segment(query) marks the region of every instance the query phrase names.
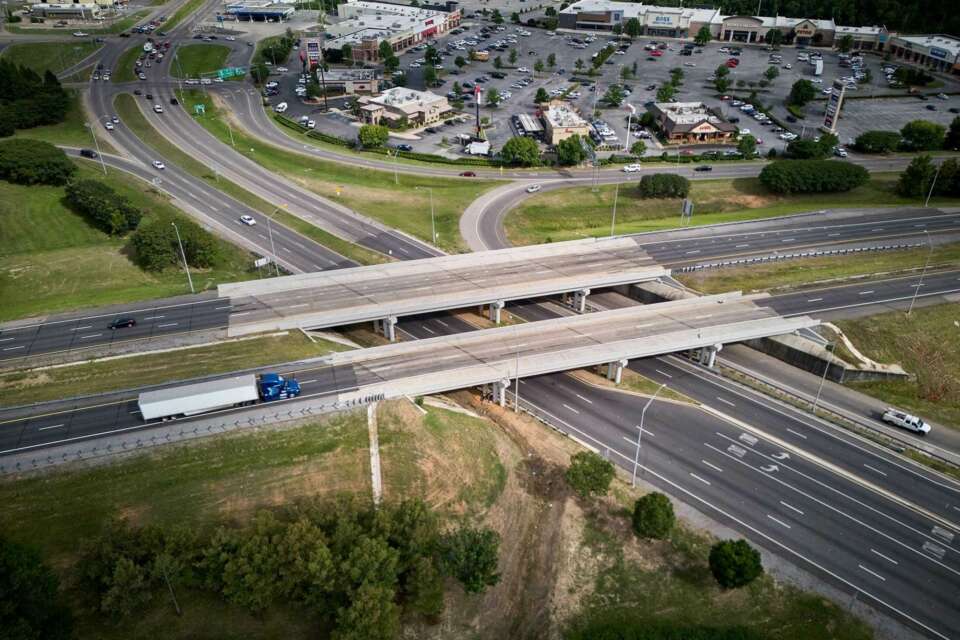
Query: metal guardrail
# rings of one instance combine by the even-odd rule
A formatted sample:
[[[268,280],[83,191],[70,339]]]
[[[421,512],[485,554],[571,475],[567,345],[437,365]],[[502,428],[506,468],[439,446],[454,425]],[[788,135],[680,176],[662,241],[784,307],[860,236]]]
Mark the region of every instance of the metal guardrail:
[[[820,250],[759,256],[739,259],[685,266],[672,269],[673,273],[686,273],[709,269],[756,264],[803,258],[820,257],[870,252],[911,249],[926,246],[922,243],[899,243],[897,244],[827,250]]]

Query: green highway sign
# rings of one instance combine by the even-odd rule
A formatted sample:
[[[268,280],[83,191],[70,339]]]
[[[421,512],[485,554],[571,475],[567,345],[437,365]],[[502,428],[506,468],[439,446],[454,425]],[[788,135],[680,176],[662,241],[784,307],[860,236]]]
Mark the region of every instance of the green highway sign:
[[[216,72],[217,76],[223,79],[238,76],[243,76],[246,72],[245,67],[234,67],[230,68],[225,68],[221,69]]]

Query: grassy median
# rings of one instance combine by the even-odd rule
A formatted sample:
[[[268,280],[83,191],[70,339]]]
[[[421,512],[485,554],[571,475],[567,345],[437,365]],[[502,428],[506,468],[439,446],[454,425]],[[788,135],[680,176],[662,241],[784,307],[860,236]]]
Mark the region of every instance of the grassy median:
[[[771,193],[762,186],[757,178],[741,178],[690,182],[690,197],[694,203],[693,221],[695,226],[764,218],[823,209],[853,207],[920,206],[920,202],[903,198],[894,192],[897,174],[872,174],[869,184],[845,193],[783,196]],[[579,187],[543,192],[525,200],[507,216],[505,223],[507,234],[513,244],[522,245],[608,235],[610,230],[615,192],[614,185],[602,185],[595,191],[590,187]],[[679,227],[681,199],[642,199],[635,184],[624,184],[618,190],[615,231],[619,234],[658,231]],[[933,206],[960,203],[958,199],[939,199],[931,202]]]
[[[447,251],[456,252],[467,251],[459,232],[459,219],[466,207],[484,192],[503,183],[473,178],[438,178],[405,174],[394,174],[344,163],[324,161],[285,150],[262,141],[233,125],[232,134],[236,149],[269,170],[278,173],[320,195],[341,203],[388,226],[402,230],[427,242],[431,241],[431,188],[438,241],[438,246]],[[194,91],[187,94],[188,104],[204,101],[208,112],[197,120],[211,133],[226,144],[231,144],[231,135],[224,114],[201,93]]]
[[[3,59],[29,68],[41,75],[48,70],[56,74],[74,65],[101,48],[103,44],[98,44],[90,40],[79,40],[70,44],[59,42],[14,43],[5,48],[0,55]]]
[[[223,68],[230,53],[230,48],[223,45],[200,44],[179,45],[171,63],[170,71],[173,77],[184,78],[196,78]]]

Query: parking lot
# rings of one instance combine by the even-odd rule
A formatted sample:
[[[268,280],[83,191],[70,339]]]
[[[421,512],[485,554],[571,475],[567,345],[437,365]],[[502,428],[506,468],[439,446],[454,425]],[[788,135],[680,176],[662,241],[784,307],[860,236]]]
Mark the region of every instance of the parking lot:
[[[431,90],[446,95],[457,81],[462,87],[479,84],[483,93],[479,117],[490,120],[484,130],[495,151],[517,133],[511,121],[515,114],[535,112],[534,96],[541,86],[548,92],[573,88],[572,104],[589,121],[597,109],[616,137],[609,140],[612,148],[626,145],[628,104],[634,106],[638,115],[644,112],[644,104],[655,100],[657,89],[669,81],[671,69],[680,67],[685,75],[675,97],[680,101],[702,102],[718,109],[726,117],[740,117],[740,125],[761,140],[760,153],[786,146],[774,131],[774,123],[761,124],[739,112],[730,102],[720,100],[709,77],[731,56],[721,50],[727,43],[711,42],[688,56],[680,55],[684,42],[644,37],[619,40],[608,34],[576,34],[556,33],[504,23],[498,32],[490,22],[467,21],[461,33],[447,33],[432,42],[442,56],[441,84]],[[739,65],[731,70],[729,95],[744,98],[756,89],[760,101],[772,107],[773,114],[783,121],[788,115],[783,103],[794,81],[805,78],[826,89],[838,77],[850,75],[850,69],[841,67],[837,52],[822,49],[823,73],[815,77],[813,66],[796,58],[805,51],[786,46],[780,53],[779,76],[763,89],[757,84],[770,65],[770,53],[764,46],[742,46]],[[947,110],[960,99],[920,101],[916,98],[898,97],[868,100],[853,99],[846,102],[838,133],[844,143],[866,129],[898,129],[912,119],[923,118],[948,124],[954,115]],[[435,133],[420,131],[402,141],[419,151],[457,156],[460,147],[452,142],[456,134],[473,132],[474,103],[467,94],[463,110],[470,120],[456,126],[434,126]],[[301,104],[293,92],[300,63],[293,56],[288,63],[289,73],[280,78],[281,94],[272,101],[286,100],[290,105],[289,115],[296,119],[305,114],[317,120],[317,127],[347,138],[354,128],[341,118],[322,118],[315,106]],[[848,98],[869,95],[907,95],[887,87],[879,56],[866,54],[864,67],[872,73],[872,81],[848,92]],[[400,69],[408,73],[408,87],[423,88],[424,50],[409,50],[400,56]],[[806,107],[806,117],[787,126],[796,134],[814,135],[822,120],[825,101],[821,98]],[[595,77],[586,76],[593,56],[609,43],[630,46],[601,64]],[[613,83],[625,84],[631,92],[620,108],[607,108],[601,97]],[[472,60],[459,71],[454,63],[458,55],[468,60],[470,49],[489,52],[489,61]],[[486,106],[486,93],[491,87],[510,96],[495,108]],[[664,46],[657,58],[643,48],[654,40]],[[960,84],[948,78],[942,91],[960,91]],[[647,140],[648,154],[659,154],[662,150],[655,141]],[[636,68],[636,74],[623,81],[621,73]],[[542,73],[533,71],[538,60],[545,64]],[[548,67],[548,55],[555,54],[555,67]],[[480,27],[489,26],[492,31],[482,38]],[[517,51],[516,63],[509,63],[511,49]],[[936,103],[936,112],[924,108],[929,103]],[[583,62],[581,74],[576,71],[577,59]],[[462,50],[447,45],[461,41]],[[494,61],[499,56],[502,64],[498,71]],[[502,40],[501,51],[492,46]],[[573,83],[574,76],[586,82]],[[527,79],[523,87],[516,82]]]

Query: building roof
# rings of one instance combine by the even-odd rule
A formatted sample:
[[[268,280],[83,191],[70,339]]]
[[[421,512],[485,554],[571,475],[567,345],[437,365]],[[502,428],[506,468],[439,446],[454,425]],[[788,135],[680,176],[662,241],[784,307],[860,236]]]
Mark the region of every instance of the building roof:
[[[838,36],[847,35],[877,35],[886,32],[886,28],[882,26],[865,26],[861,27],[843,26],[836,26],[836,33]]]
[[[384,91],[381,95],[369,99],[369,102],[377,104],[407,113],[417,113],[446,99],[427,91],[420,91],[403,87],[395,87]]]
[[[657,103],[653,106],[666,118],[668,133],[691,131],[706,121],[720,131],[738,131],[737,127],[731,123],[725,121],[713,111],[700,102],[687,102],[683,103]]]
[[[901,35],[896,37],[900,40],[907,42],[917,46],[926,47],[934,47],[948,51],[951,57],[957,57],[960,53],[960,39],[949,35],[939,34],[931,35]]]
[[[544,118],[548,121],[551,126],[556,127],[570,128],[587,126],[587,122],[577,113],[569,107],[563,104],[554,103],[543,111]]]

